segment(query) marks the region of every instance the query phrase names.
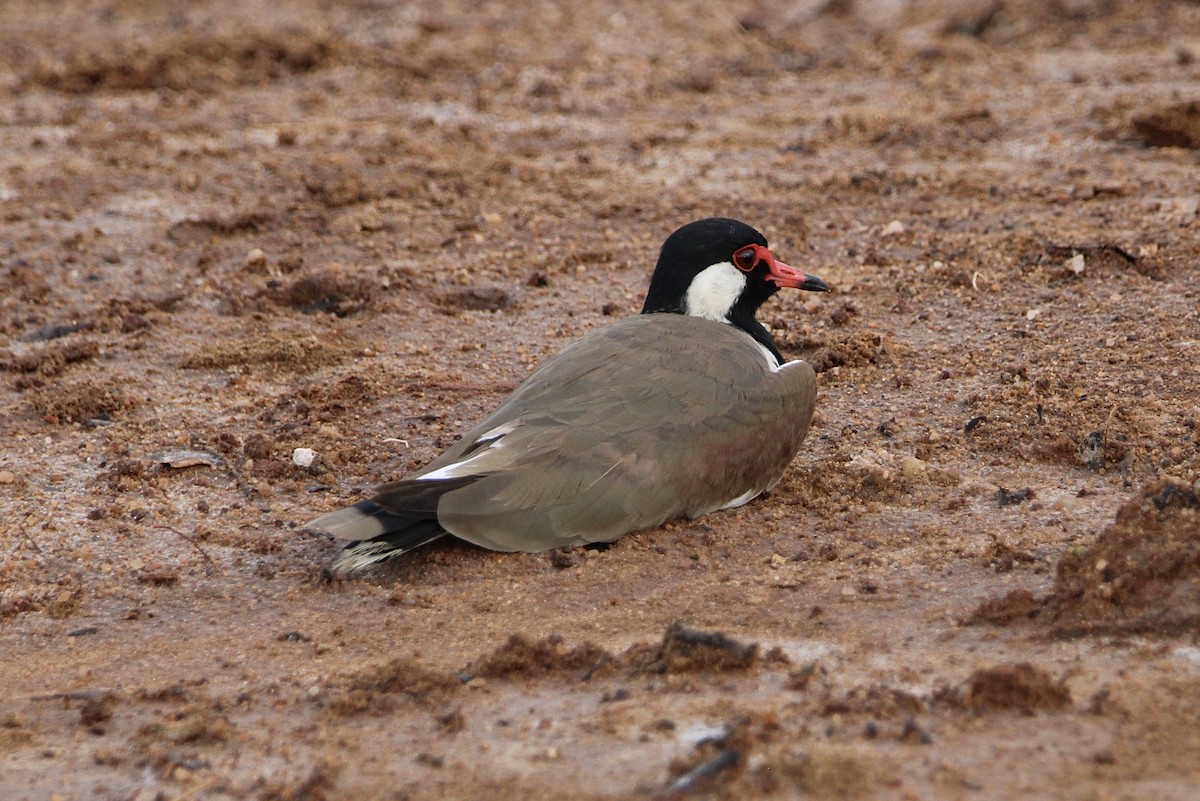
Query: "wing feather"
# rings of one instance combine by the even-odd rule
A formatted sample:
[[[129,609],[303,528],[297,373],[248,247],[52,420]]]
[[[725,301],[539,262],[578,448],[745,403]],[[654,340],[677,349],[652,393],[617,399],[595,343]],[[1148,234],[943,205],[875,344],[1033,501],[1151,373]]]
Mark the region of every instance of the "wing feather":
[[[816,386],[811,366],[793,361],[773,371],[750,336],[727,325],[682,315],[646,315],[625,319],[572,345],[547,362],[503,404],[452,448],[408,481],[430,473],[455,474],[470,467],[470,482],[441,494],[437,504],[438,521],[454,535],[492,549],[534,551],[566,545],[615,539],[628,531],[655,526],[676,516],[695,516],[725,506],[748,493],[757,494],[775,485],[798,448],[811,422]],[[453,468],[467,456],[471,464]],[[392,508],[385,496],[379,505]]]

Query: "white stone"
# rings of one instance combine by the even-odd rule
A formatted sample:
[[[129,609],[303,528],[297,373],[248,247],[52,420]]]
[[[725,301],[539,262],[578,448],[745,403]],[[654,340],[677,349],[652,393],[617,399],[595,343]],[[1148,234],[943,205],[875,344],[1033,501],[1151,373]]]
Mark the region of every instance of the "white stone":
[[[304,468],[308,468],[313,465],[317,457],[316,451],[308,448],[298,447],[293,450],[292,456],[292,460],[295,465]]]

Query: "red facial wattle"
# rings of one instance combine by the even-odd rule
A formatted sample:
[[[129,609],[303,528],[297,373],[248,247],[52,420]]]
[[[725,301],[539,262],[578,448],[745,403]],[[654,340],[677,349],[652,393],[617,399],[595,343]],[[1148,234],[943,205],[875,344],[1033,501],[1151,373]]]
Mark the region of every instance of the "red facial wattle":
[[[829,291],[828,285],[820,278],[803,272],[776,259],[769,249],[753,243],[734,254],[733,264],[740,270],[748,272],[760,264],[767,264],[767,273],[763,276],[765,280],[775,284],[777,288],[796,288],[809,291]],[[743,257],[748,250],[753,252],[755,257],[753,262]],[[749,262],[749,268],[742,265]]]

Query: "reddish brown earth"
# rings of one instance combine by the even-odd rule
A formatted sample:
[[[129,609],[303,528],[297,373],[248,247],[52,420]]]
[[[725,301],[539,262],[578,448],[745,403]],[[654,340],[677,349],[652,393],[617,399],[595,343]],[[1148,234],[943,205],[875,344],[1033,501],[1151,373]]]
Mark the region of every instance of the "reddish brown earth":
[[[708,3],[257,3],[7,2],[0,23],[0,794],[7,799],[450,799],[776,797],[1194,799],[1200,791],[1200,663],[1195,485],[1200,476],[1198,197],[1200,6],[1192,2]],[[637,308],[661,239],[687,220],[720,213],[760,226],[782,258],[829,281],[832,295],[781,294],[763,313],[785,352],[820,369],[819,413],[807,444],[778,488],[745,508],[630,536],[606,550],[500,555],[446,542],[344,584],[320,580],[336,545],[298,530],[303,522],[427,461],[564,344]],[[317,451],[315,470],[292,464],[294,447]]]

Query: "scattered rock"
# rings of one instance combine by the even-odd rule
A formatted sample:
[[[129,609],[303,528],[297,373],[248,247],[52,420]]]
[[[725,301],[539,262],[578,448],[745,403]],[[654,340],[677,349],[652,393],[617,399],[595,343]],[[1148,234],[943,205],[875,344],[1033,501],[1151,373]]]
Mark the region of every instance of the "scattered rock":
[[[366,202],[375,198],[379,193],[368,180],[361,169],[352,163],[333,160],[311,165],[308,172],[304,177],[304,183],[309,192],[327,208],[338,208]]]
[[[219,455],[205,451],[181,449],[158,452],[150,455],[149,459],[150,463],[158,465],[165,465],[171,468],[178,469],[196,466],[216,467],[222,464],[222,460]]]
[[[261,433],[255,433],[246,437],[242,447],[243,452],[246,457],[257,461],[270,459],[274,450],[274,444],[271,438]]]
[[[249,270],[256,272],[260,272],[266,267],[268,259],[264,251],[260,248],[256,247],[247,252],[243,260],[243,265]]]
[[[932,736],[923,728],[918,724],[914,718],[908,718],[905,723],[897,739],[901,742],[914,745],[927,745],[933,742]]]
[[[64,337],[73,333],[92,330],[95,326],[89,321],[83,321],[74,323],[43,326],[35,331],[23,337],[22,340],[26,342],[48,341]]]
[[[1076,452],[1079,463],[1094,470],[1100,470],[1105,465],[1105,437],[1102,431],[1097,430],[1092,432],[1082,439],[1077,448]]]
[[[110,694],[105,694],[99,697],[87,699],[80,708],[80,721],[83,726],[94,727],[112,718],[116,697]]]
[[[858,314],[858,309],[851,302],[845,302],[839,307],[833,310],[830,314],[830,321],[835,326],[840,326],[848,324],[854,316]]]
[[[1096,244],[1048,244],[1041,259],[1060,266],[1052,276],[1054,280],[1078,279],[1085,274],[1098,275],[1102,270],[1119,272],[1131,267],[1140,272],[1141,259],[1118,245],[1107,242]]]
[[[1020,504],[1032,499],[1036,497],[1036,492],[1031,488],[1026,488],[1019,490],[1009,490],[1003,487],[998,487],[996,494],[996,498],[998,505],[1002,507]]]
[[[120,749],[105,747],[95,748],[92,754],[93,761],[98,765],[103,766],[117,766],[125,762],[126,756]]]
[[[574,552],[573,548],[565,547],[551,550],[547,555],[552,566],[560,570],[576,566],[578,563],[578,559]]]
[[[473,311],[500,311],[510,308],[515,302],[512,293],[501,287],[467,287],[448,290],[440,294],[435,300],[444,308]]]
[[[988,420],[987,415],[981,415],[970,418],[964,425],[964,432],[970,433]]]
[[[51,293],[51,287],[45,276],[30,267],[21,265],[13,265],[8,272],[8,286],[16,290],[20,298],[28,302],[39,303],[43,302]]]
[[[136,580],[140,583],[154,586],[173,587],[177,585],[179,581],[179,573],[169,570],[151,570],[139,574]]]

